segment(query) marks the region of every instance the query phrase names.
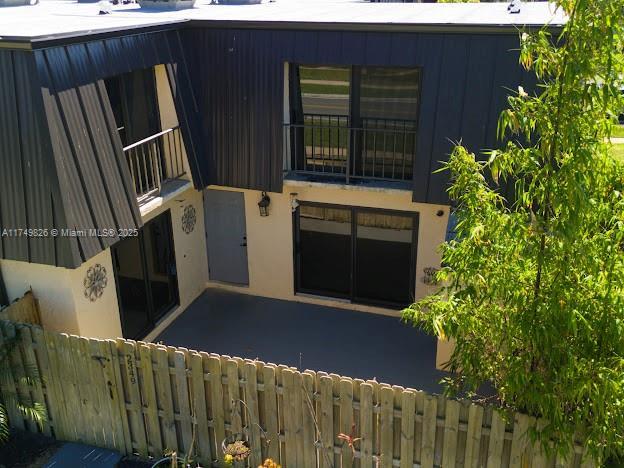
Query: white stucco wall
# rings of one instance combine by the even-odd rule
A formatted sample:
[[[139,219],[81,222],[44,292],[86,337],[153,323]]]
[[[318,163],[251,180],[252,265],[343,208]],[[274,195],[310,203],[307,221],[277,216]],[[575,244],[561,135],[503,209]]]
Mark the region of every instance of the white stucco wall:
[[[74,270],[53,266],[6,260],[0,260],[0,267],[10,301],[20,297],[31,288],[40,305],[42,321],[45,329],[100,338],[113,338],[121,336],[121,329],[114,276],[110,251],[109,249],[102,252]],[[89,267],[99,263],[106,269],[108,282],[100,298],[92,302],[84,294],[84,279]]]
[[[39,303],[43,325],[47,329],[72,333],[79,333],[78,322],[75,313],[73,292],[69,281],[68,270],[52,266],[7,260],[0,260],[0,268],[10,302],[17,299],[23,295],[26,291],[32,288],[33,292]]]
[[[175,127],[179,125],[179,119],[178,119],[165,65],[156,65],[154,68],[156,85],[156,89],[159,108],[160,121],[161,129],[164,130]],[[182,144],[182,158],[185,174],[179,178],[191,181],[192,179],[185,148]],[[165,158],[171,160],[172,156],[168,145],[164,145]]]
[[[67,270],[68,283],[72,293],[75,313],[80,335],[98,338],[116,338],[122,336],[122,332],[112,258],[110,249],[107,249],[83,264],[78,268],[71,270]],[[107,277],[107,285],[104,289],[101,297],[91,302],[85,295],[84,281],[90,267],[99,264],[106,269]]]
[[[246,214],[249,276],[249,286],[233,286],[209,281],[208,286],[221,287],[245,293],[288,300],[318,303],[359,310],[395,315],[400,312],[375,307],[346,303],[340,299],[321,298],[295,294],[294,285],[292,212],[291,205],[292,197],[304,201],[415,212],[419,212],[419,225],[415,293],[418,299],[434,291],[433,287],[423,284],[423,269],[427,267],[440,268],[440,255],[437,247],[444,241],[449,213],[449,206],[417,203],[412,202],[412,192],[407,190],[393,190],[285,181],[284,190],[281,194],[271,193],[270,215],[264,218],[260,216],[257,204],[261,197],[261,192],[220,187],[209,187],[217,189],[244,192]],[[438,211],[442,211],[442,216],[438,216]]]

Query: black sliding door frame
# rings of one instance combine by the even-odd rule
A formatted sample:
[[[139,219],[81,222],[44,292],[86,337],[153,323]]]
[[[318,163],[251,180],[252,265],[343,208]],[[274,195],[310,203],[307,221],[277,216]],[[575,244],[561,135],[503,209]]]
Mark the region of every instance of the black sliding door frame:
[[[146,229],[149,229],[151,223],[155,221],[162,216],[166,216],[167,234],[171,247],[168,262],[176,263],[171,214],[170,210],[166,210],[165,212],[150,220],[140,229],[137,236],[139,247],[140,264],[146,295],[146,312],[148,323],[146,327],[140,331],[139,336],[127,336],[127,330],[125,329],[126,317],[120,289],[119,268],[118,256],[119,252],[114,244],[111,248],[118,304],[123,337],[129,339],[142,339],[154,329],[155,325],[179,304],[179,289],[177,272],[173,280],[169,274],[168,277],[169,285],[174,293],[174,300],[170,307],[159,315],[154,301],[153,293],[150,278],[150,271],[147,259],[146,244],[145,238],[146,234]]]
[[[353,207],[352,212],[352,279],[351,302],[378,306],[383,307],[395,307],[397,306],[404,307],[410,304],[400,304],[389,301],[380,301],[367,298],[361,298],[356,295],[357,287],[356,283],[357,261],[357,236],[358,222],[357,213],[374,213],[386,215],[394,215],[412,219],[412,235],[410,249],[409,295],[412,303],[415,297],[416,269],[419,222],[419,213],[406,211],[383,209],[367,207]]]
[[[145,248],[142,229],[140,229],[137,237],[139,250],[140,264],[140,269],[142,273],[142,278],[145,287],[146,309],[146,313],[149,320],[148,325],[139,333],[143,336],[129,336],[127,328],[127,312],[125,309],[122,298],[119,262],[119,257],[120,253],[116,245],[111,246],[111,251],[116,289],[122,335],[125,339],[140,339],[149,333],[152,326],[150,312],[153,308],[152,303],[152,298],[149,292],[149,282],[146,276],[147,268],[147,264],[145,256]]]
[[[324,297],[328,297],[350,301],[352,303],[377,306],[387,308],[403,307],[409,304],[400,304],[389,301],[380,301],[356,296],[357,287],[356,283],[357,259],[357,213],[374,213],[412,218],[412,236],[410,250],[410,267],[409,292],[411,300],[415,299],[416,266],[418,246],[419,222],[419,212],[407,211],[357,206],[333,204],[303,201],[299,201],[299,205],[293,213],[293,257],[295,293],[307,294]],[[300,221],[300,210],[302,206],[321,208],[338,209],[351,212],[351,237],[350,294],[327,293],[327,291],[307,289],[302,287]]]
[[[151,228],[151,221],[155,222],[163,216],[167,216],[163,225],[166,226],[165,232],[161,234],[166,236],[167,246],[167,256],[165,264],[168,288],[172,293],[172,301],[161,305],[162,310],[157,309],[157,305],[153,300],[154,294],[150,277],[150,272],[148,269],[146,277],[150,284],[149,292],[152,303],[151,313],[150,317],[155,324],[159,322],[169,312],[179,305],[179,290],[175,252],[175,246],[173,236],[173,228],[172,224],[171,211],[169,209],[146,223],[147,228]],[[152,254],[155,259],[159,252],[157,245],[152,245]],[[175,271],[175,275],[168,269],[170,265],[174,265]],[[153,243],[155,240],[154,236],[150,233]],[[146,248],[146,242],[142,248]],[[147,261],[147,252],[146,254],[146,263]]]

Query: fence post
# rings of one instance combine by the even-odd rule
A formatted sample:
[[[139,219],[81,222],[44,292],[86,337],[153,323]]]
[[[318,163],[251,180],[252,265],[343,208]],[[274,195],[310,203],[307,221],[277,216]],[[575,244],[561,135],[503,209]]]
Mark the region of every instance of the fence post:
[[[139,368],[137,365],[137,354],[140,348],[136,343],[119,338],[116,342],[111,340],[109,343],[115,364],[115,369],[119,368],[120,373],[119,378],[122,383],[119,393],[123,396],[123,405],[125,408],[125,399],[128,398],[129,407],[127,420],[128,424],[127,434],[129,439],[131,430],[136,440],[136,449],[138,454],[143,457],[149,456],[149,446],[147,440],[147,434],[145,425],[144,408],[139,385]],[[131,443],[126,442],[126,450],[132,451],[133,447],[128,447]],[[126,432],[125,426],[123,431]]]
[[[296,428],[297,424],[295,410],[295,393],[301,390],[297,387],[295,388],[294,376],[295,372],[289,368],[282,371],[283,395],[284,431],[286,448],[285,459],[285,463],[286,467],[296,467],[298,462]]]
[[[206,400],[206,385],[204,364],[207,360],[208,355],[205,353],[199,353],[193,352],[190,356],[190,361],[192,381],[192,404],[194,419],[192,423],[194,427],[194,432],[196,440],[198,459],[202,464],[210,464],[212,460],[211,454],[210,433],[208,425],[208,416]]]
[[[521,468],[523,465],[523,460],[526,454],[529,440],[528,434],[529,424],[529,417],[522,414],[516,414],[515,416],[512,440],[510,458],[510,468]]]
[[[305,468],[316,468],[317,464],[317,449],[315,444],[317,437],[314,419],[315,418],[314,403],[315,386],[316,378],[315,373],[310,370],[306,370],[303,374],[303,385],[301,389],[302,398],[302,402],[301,406],[303,414],[303,466]]]
[[[240,399],[239,366],[237,360],[230,358],[226,362],[227,382],[227,386],[229,398],[227,409],[230,413],[231,435],[242,434],[242,424]]]
[[[223,458],[223,453],[221,444],[225,437],[224,397],[223,392],[221,361],[220,356],[211,354],[208,358],[208,367],[210,375],[211,403],[213,419],[213,424],[216,441],[216,454],[217,458]]]
[[[343,378],[340,381],[340,425],[341,433],[347,435],[351,435],[354,422],[353,417],[353,383],[351,379]],[[353,466],[353,456],[351,447],[349,447],[347,442],[343,440],[342,443],[342,463],[346,466]]]
[[[459,402],[452,400],[447,400],[446,403],[445,426],[444,433],[444,441],[442,459],[442,466],[452,468],[456,465],[457,446],[459,421],[459,414],[460,406]]]
[[[499,411],[492,409],[492,419],[490,431],[489,442],[487,465],[487,468],[498,468],[501,464],[501,460],[503,452],[504,437],[505,431],[505,422]]]
[[[265,416],[266,420],[265,427],[268,439],[267,456],[277,462],[279,459],[279,445],[280,447],[279,433],[278,402],[276,384],[276,372],[274,364],[268,364],[263,367],[264,400]]]
[[[464,461],[464,463],[467,468],[477,468],[479,463],[480,450],[480,446],[482,435],[482,429],[484,412],[484,408],[475,404],[470,404],[468,412],[468,420],[466,446]]]
[[[166,451],[178,451],[178,447],[173,406],[173,397],[171,387],[171,377],[169,369],[169,359],[167,350],[164,346],[150,345],[150,350],[155,359],[155,374],[156,392],[158,408],[162,408],[163,412],[162,419],[162,429],[164,441],[164,447]]]
[[[320,410],[320,426],[322,445],[321,468],[331,468],[334,464],[334,431],[333,391],[333,379],[325,374],[320,376]]]
[[[380,418],[380,436],[381,440],[380,447],[380,464],[381,468],[392,468],[393,464],[394,421],[394,392],[390,386],[382,384],[380,390],[381,411]]]
[[[247,416],[247,426],[250,433],[249,435],[251,452],[250,457],[250,461],[252,466],[256,467],[262,463],[262,444],[260,428],[259,410],[257,382],[257,370],[254,362],[250,360],[246,360],[244,364],[244,370],[243,374],[245,379],[244,395],[244,399],[248,411]]]
[[[373,468],[374,425],[375,417],[373,407],[373,386],[370,382],[361,383],[360,390],[360,454],[361,452],[360,464],[361,468]]]
[[[117,417],[117,421],[112,421],[115,425],[115,446],[124,454],[129,455],[133,453],[132,441],[129,427],[128,414],[124,389],[124,383],[122,377],[118,352],[117,341],[112,340],[98,341],[102,354],[108,358],[105,362],[105,372],[108,378],[112,382],[111,395],[112,418]]]
[[[54,388],[54,393],[57,397],[53,405],[55,417],[54,432],[56,438],[64,440],[71,439],[72,434],[69,428],[71,427],[69,416],[66,405],[66,396],[62,385],[61,368],[56,338],[61,335],[48,332],[42,332],[41,337],[47,351],[48,362],[50,371],[49,380],[45,385]]]
[[[173,361],[174,378],[176,391],[174,396],[177,401],[178,413],[180,422],[181,438],[183,446],[180,452],[186,455],[191,455],[190,451],[193,445],[194,432],[193,427],[194,424],[193,419],[196,415],[191,412],[191,407],[189,391],[189,386],[185,352],[172,348],[168,348],[169,359]]]
[[[422,423],[423,427],[422,438],[421,461],[421,467],[426,468],[432,468],[434,464],[435,442],[437,423],[437,398],[434,396],[426,395],[424,401],[424,406]]]
[[[163,439],[160,429],[160,419],[158,415],[158,398],[156,394],[156,380],[154,377],[154,367],[152,355],[153,348],[146,344],[138,343],[139,353],[141,360],[141,373],[143,377],[143,396],[142,400],[145,407],[145,432],[147,436],[148,444],[148,449],[153,457],[158,457],[162,455],[164,450]]]
[[[403,392],[401,408],[401,441],[400,462],[401,468],[413,468],[414,448],[415,419],[416,405],[416,393],[409,389]]]

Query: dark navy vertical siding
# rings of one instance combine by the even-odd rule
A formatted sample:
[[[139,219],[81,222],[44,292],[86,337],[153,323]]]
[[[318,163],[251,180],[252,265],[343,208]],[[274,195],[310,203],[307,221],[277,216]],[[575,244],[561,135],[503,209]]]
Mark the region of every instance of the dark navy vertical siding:
[[[191,81],[198,94],[202,117],[201,130],[208,160],[207,181],[211,184],[281,192],[283,163],[282,142],[284,63],[396,66],[422,67],[423,76],[418,138],[418,152],[414,165],[413,197],[415,201],[447,204],[448,174],[434,173],[452,150],[452,142],[461,140],[476,153],[496,146],[496,127],[499,114],[505,106],[508,90],[529,82],[518,64],[518,37],[515,31],[504,34],[359,32],[238,29],[210,29],[197,27],[181,31],[189,62]]]
[[[196,188],[212,184],[278,192],[282,190],[283,164],[284,63],[421,67],[422,77],[417,153],[414,163],[413,200],[422,202],[447,204],[448,174],[434,173],[451,150],[454,141],[461,141],[475,152],[495,147],[498,116],[505,106],[509,91],[521,84],[529,91],[535,84],[535,77],[524,73],[518,65],[517,34],[418,33],[343,31],[307,31],[259,29],[218,29],[194,27],[131,34],[39,49],[32,52],[0,50],[0,228],[130,228],[141,226],[137,203],[103,80],[110,76],[165,63]],[[43,238],[0,237],[0,258],[75,267],[115,242],[117,238]]]
[[[203,153],[200,132],[199,106],[194,96],[179,35],[174,29],[24,51],[0,50],[0,228],[35,228],[84,230],[97,229],[133,229],[142,225],[135,192],[104,83],[104,78],[160,64],[166,66],[194,180],[197,186],[204,186],[203,174],[208,174],[207,159],[200,157]],[[116,236],[87,235],[75,237],[62,236],[41,238],[0,236],[0,258],[71,267],[76,267],[119,240]]]
[[[201,30],[182,31],[190,69],[191,83],[197,94],[201,113],[201,124],[202,140],[206,144],[204,156],[207,161],[207,183],[280,192],[282,183],[282,164],[281,154],[283,102],[283,58],[275,50],[284,50],[283,35],[269,30],[257,31],[250,30],[214,31],[205,33]]]
[[[51,154],[51,147],[33,54],[27,51],[0,51],[0,137],[0,229],[27,229],[56,228],[64,225],[64,212],[56,170]],[[0,237],[0,258],[56,265],[66,265],[68,246],[67,240],[50,236],[37,237],[8,235]]]

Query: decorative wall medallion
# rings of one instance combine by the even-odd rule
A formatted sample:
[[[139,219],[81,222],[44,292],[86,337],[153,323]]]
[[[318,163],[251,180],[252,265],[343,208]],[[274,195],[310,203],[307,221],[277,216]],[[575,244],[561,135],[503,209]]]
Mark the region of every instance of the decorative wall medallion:
[[[196,212],[195,208],[191,205],[187,205],[184,210],[182,217],[182,229],[186,234],[190,234],[194,229],[196,222]]]
[[[100,264],[95,264],[89,268],[83,281],[85,299],[86,298],[93,302],[94,302],[101,297],[108,281],[106,268]]]
[[[423,279],[423,283],[427,285],[435,285],[439,283],[436,279],[436,274],[439,270],[439,269],[432,267],[427,267],[423,269],[424,275]]]

